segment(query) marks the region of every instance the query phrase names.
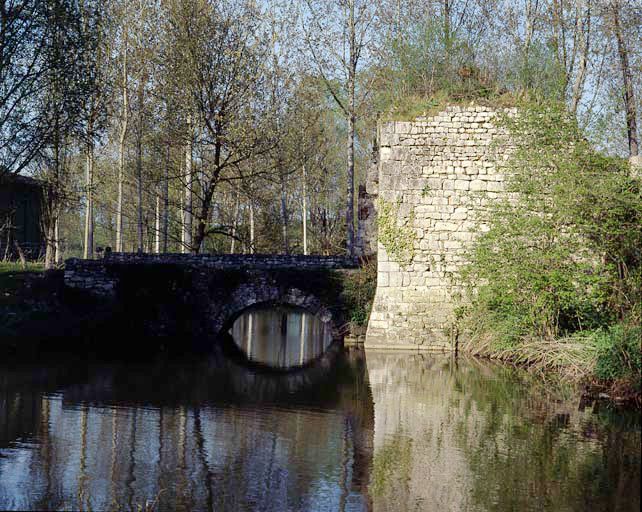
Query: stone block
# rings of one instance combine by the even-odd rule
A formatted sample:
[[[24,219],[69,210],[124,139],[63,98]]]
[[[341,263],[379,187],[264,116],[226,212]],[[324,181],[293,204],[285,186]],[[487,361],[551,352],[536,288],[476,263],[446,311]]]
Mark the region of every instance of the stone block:
[[[460,180],[455,180],[454,185],[454,189],[457,190],[469,190],[470,185],[469,181],[458,179]]]
[[[398,121],[394,123],[394,130],[396,134],[407,134],[411,133],[412,126],[412,122],[402,122]]]
[[[389,281],[388,279],[389,285],[389,286],[394,287],[398,287],[402,286],[402,273],[397,271],[398,272],[392,272],[388,273]]]
[[[451,222],[436,222],[435,225],[434,230],[437,231],[454,231],[458,230],[461,226],[457,223]]]
[[[487,190],[487,182],[482,180],[477,179],[470,182],[470,190],[473,191],[483,191]]]

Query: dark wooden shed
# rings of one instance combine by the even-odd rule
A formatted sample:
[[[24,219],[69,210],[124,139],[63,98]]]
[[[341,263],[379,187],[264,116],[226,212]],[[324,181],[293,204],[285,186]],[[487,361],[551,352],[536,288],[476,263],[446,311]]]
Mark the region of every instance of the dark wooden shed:
[[[0,259],[13,259],[18,257],[18,246],[27,258],[36,259],[42,255],[44,250],[44,239],[42,231],[42,184],[35,179],[25,176],[0,174]]]

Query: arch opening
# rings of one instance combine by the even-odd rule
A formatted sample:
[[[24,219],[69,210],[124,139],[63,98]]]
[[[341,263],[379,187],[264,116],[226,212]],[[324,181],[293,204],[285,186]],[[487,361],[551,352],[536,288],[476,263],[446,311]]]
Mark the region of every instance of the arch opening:
[[[321,316],[305,308],[285,303],[271,301],[251,305],[239,312],[227,322],[225,332],[228,336],[228,343],[232,342],[250,363],[277,369],[289,369],[304,366],[316,360],[326,352],[336,340],[334,327],[330,315]]]

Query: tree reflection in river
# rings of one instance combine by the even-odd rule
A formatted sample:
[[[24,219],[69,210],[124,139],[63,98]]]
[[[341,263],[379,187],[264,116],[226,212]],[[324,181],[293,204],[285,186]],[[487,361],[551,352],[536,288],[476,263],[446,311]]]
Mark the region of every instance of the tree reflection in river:
[[[288,368],[308,363],[324,353],[332,341],[331,327],[317,316],[298,308],[284,306],[274,307],[266,307],[250,308],[237,318],[231,329],[231,333],[237,346],[243,351],[250,360],[273,367]]]
[[[0,509],[132,508],[157,497],[160,510],[261,510],[340,511],[471,510],[638,511],[640,506],[640,415],[612,414],[579,408],[579,400],[564,400],[542,394],[543,387],[526,373],[473,360],[419,354],[332,349],[311,364],[286,371],[269,371],[230,360],[217,351],[206,359],[130,364],[69,364],[47,367],[0,367]]]
[[[367,491],[372,444],[372,406],[362,352],[336,353],[330,365],[326,359],[316,366],[281,374],[259,372],[233,363],[217,353],[205,361],[187,361],[129,365],[61,366],[38,370],[30,368],[0,370],[0,509],[133,508],[158,496],[160,510],[366,510],[371,508]]]
[[[579,411],[579,400],[558,400],[542,394],[542,386],[525,372],[472,360],[456,360],[451,357],[367,351],[367,361],[375,408],[374,458],[371,487],[375,511],[408,510],[578,511],[640,511],[640,419],[638,414],[609,416],[589,409]]]

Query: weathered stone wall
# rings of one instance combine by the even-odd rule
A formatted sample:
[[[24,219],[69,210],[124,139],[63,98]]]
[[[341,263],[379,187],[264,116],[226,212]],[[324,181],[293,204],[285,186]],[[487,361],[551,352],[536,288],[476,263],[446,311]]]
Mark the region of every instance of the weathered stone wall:
[[[309,311],[331,326],[334,336],[338,337],[346,325],[352,305],[344,294],[344,286],[357,263],[356,259],[338,256],[266,255],[205,255],[112,253],[100,260],[70,259],[66,261],[64,280],[66,288],[78,291],[83,297],[90,296],[102,304],[109,304],[116,313],[135,318],[143,327],[145,333],[155,335],[189,334],[206,337],[218,334],[244,310],[250,306],[266,303],[282,303],[300,307]]]
[[[193,267],[222,270],[237,269],[275,270],[283,269],[311,270],[357,268],[358,262],[354,259],[342,256],[265,255],[209,254],[181,254],[109,253],[101,260],[88,260],[72,258],[65,261],[64,279],[66,287],[85,290],[96,296],[107,297],[114,297],[118,275],[110,271],[110,267],[126,265],[169,265],[181,267]]]
[[[380,159],[378,169],[378,208],[382,200],[396,213],[399,230],[397,238],[406,238],[412,247],[411,258],[401,258],[382,243],[381,222],[379,228],[377,290],[366,337],[366,347],[422,348],[447,350],[451,348],[450,324],[454,307],[454,299],[459,290],[452,279],[467,262],[467,248],[480,231],[484,230],[483,213],[489,203],[502,195],[504,178],[500,163],[507,158],[508,147],[500,143],[506,134],[494,122],[499,112],[487,107],[472,105],[468,107],[451,106],[433,117],[421,117],[412,122],[389,122],[379,126]]]

